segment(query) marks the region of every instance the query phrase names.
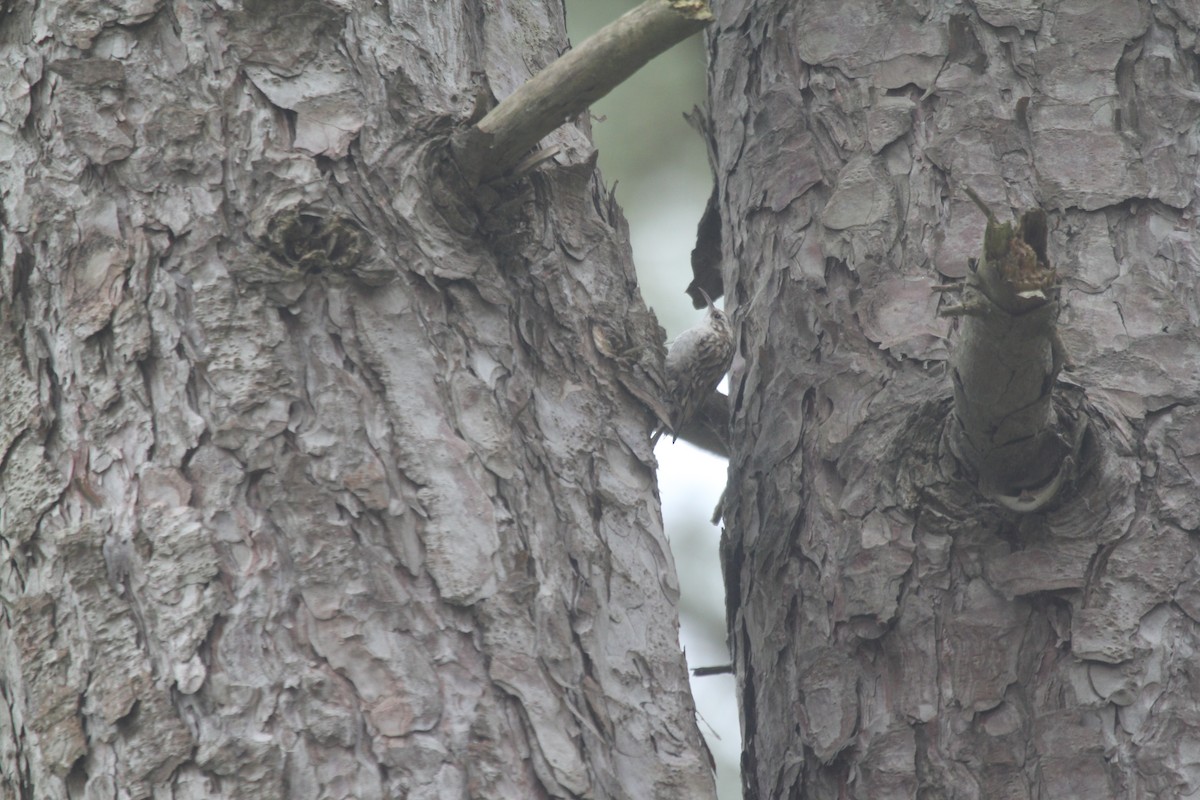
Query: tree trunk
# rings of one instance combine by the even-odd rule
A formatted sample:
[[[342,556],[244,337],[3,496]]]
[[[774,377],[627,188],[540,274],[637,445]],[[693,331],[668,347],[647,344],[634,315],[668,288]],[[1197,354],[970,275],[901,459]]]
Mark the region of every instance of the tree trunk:
[[[1200,443],[1200,353],[1195,179],[1200,138],[1199,16],[1190,2],[930,2],[722,2],[710,40],[711,121],[724,233],[725,289],[740,340],[731,385],[733,440],[723,556],[744,735],[743,778],[746,798],[1107,798],[1200,796],[1200,673],[1194,665],[1200,645]],[[933,287],[963,279],[982,252],[986,219],[963,188],[976,190],[1004,223],[1038,206],[1049,214],[1048,258],[1061,280],[1059,328],[1068,364],[1054,388],[1054,425],[1080,432],[1077,461],[1052,502],[1030,514],[1003,502],[947,445],[955,401],[948,356],[959,343],[958,321],[938,314],[951,300]]]
[[[363,798],[711,797],[712,793],[677,639],[676,575],[661,529],[645,398],[659,391],[663,335],[637,292],[621,215],[596,178],[586,126],[567,125],[552,137],[562,152],[533,175],[477,190],[463,183],[446,155],[449,135],[493,96],[506,96],[566,47],[559,2],[457,3],[47,1],[0,4],[2,267],[0,274],[0,676],[0,797]]]

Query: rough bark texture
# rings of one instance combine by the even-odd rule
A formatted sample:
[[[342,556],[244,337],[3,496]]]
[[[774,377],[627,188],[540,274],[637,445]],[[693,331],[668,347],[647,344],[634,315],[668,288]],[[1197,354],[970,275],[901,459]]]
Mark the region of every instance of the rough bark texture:
[[[1072,0],[1044,3],[991,0],[976,2],[722,2],[711,38],[711,114],[726,261],[724,283],[740,339],[732,382],[732,452],[723,552],[745,739],[744,780],[747,798],[1107,798],[1200,796],[1200,673],[1195,666],[1200,644],[1200,416],[1193,405],[1200,392],[1195,191],[1200,132],[1199,18],[1194,3]],[[982,248],[985,219],[955,186],[973,186],[1004,220],[1013,210],[1042,206],[1049,213],[1049,257],[1063,282],[1062,336],[1075,369],[1055,392],[1059,419],[1087,421],[1077,478],[1058,502],[1040,513],[1020,515],[985,500],[966,481],[943,441],[952,396],[946,365],[956,335],[931,287],[961,277]]]
[[[645,405],[634,396],[658,392],[662,333],[638,296],[620,213],[595,178],[586,131],[570,125],[558,132],[559,162],[499,192],[465,193],[444,154],[451,127],[469,120],[477,93],[505,96],[556,56],[566,41],[558,2],[59,2],[0,3],[0,234],[0,596],[0,797],[304,798],[705,797],[712,794],[677,640],[676,576],[661,529]]]

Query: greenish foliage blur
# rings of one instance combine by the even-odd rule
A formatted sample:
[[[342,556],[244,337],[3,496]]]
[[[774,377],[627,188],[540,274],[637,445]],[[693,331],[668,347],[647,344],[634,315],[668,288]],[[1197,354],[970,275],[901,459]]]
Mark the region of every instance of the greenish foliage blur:
[[[593,134],[599,153],[599,166],[609,187],[616,185],[617,197],[630,223],[636,263],[644,297],[672,337],[699,319],[684,291],[691,279],[690,253],[695,241],[695,231],[713,183],[704,142],[682,115],[704,102],[706,73],[703,35],[696,35],[658,57],[592,107]],[[575,43],[639,4],[629,0],[566,0],[568,31]]]

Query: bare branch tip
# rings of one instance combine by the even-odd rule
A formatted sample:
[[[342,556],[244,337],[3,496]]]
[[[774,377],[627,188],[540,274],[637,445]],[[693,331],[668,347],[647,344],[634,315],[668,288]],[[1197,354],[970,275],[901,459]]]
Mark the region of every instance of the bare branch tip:
[[[699,21],[711,21],[714,17],[708,0],[669,0],[671,8],[677,12],[686,16],[691,19]]]

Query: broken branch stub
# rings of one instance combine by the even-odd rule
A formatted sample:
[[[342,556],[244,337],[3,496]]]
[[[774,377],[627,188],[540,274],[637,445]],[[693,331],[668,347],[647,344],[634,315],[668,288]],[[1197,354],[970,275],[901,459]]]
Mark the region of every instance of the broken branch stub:
[[[955,406],[948,432],[954,454],[975,472],[981,493],[1014,510],[1033,511],[1049,503],[1063,483],[1063,472],[1070,464],[1079,439],[1055,413],[1052,390],[1066,359],[1056,328],[1059,311],[1058,277],[1047,256],[1047,218],[1041,209],[1026,210],[1017,224],[1000,223],[974,191],[965,191],[988,216],[982,258],[965,279],[962,304],[954,312],[961,317],[958,340],[951,358]]]
[[[713,18],[707,0],[647,0],[570,50],[507,97],[481,119],[455,137],[452,147],[466,175],[478,184],[504,175],[542,138],[604,96],[656,56],[700,30]]]

